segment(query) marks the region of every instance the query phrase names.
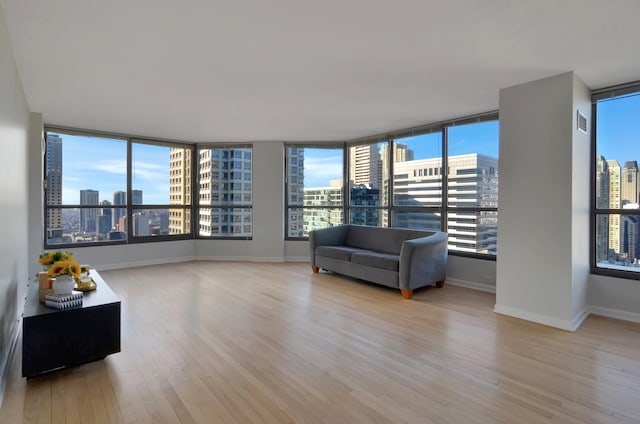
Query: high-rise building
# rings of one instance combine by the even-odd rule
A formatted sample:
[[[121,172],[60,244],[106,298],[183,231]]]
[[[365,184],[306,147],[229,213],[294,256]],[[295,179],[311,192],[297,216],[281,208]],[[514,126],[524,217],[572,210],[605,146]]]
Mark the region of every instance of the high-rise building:
[[[132,218],[133,236],[147,236],[151,235],[150,222],[149,217],[145,211],[138,211],[132,214]]]
[[[47,134],[46,145],[46,171],[47,175],[46,198],[47,205],[62,205],[62,161],[63,149],[62,138],[55,134]],[[48,208],[47,217],[47,238],[51,241],[62,238],[63,231],[62,214],[62,209]]]
[[[169,203],[172,205],[187,205],[191,203],[191,149],[185,148],[171,148],[169,161],[170,171],[169,189],[170,193]],[[183,234],[191,232],[190,209],[175,208],[170,210],[169,222],[168,227],[169,234]]]
[[[462,155],[448,156],[448,205],[454,208],[449,209],[447,229],[449,236],[449,247],[459,251],[495,254],[497,250],[497,216],[495,212],[475,212],[455,211],[454,207],[498,207],[498,159],[480,154],[474,153]],[[431,158],[394,163],[394,205],[411,207],[440,206],[442,199],[443,166],[441,158]],[[440,213],[418,210],[415,211],[398,211],[394,214],[392,226],[413,229],[440,230]]]
[[[126,232],[128,228],[121,228],[121,219],[123,216],[126,217],[127,211],[126,207],[127,203],[127,193],[123,191],[117,191],[113,193],[113,206],[122,205],[122,208],[114,208],[112,215],[112,228],[117,230],[121,232]],[[131,193],[132,205],[143,205],[143,190],[132,190]]]
[[[352,146],[349,149],[349,186],[364,185],[374,189],[380,189],[382,182],[382,165],[379,148],[377,143]]]
[[[126,192],[122,191],[117,191],[113,193],[113,205],[123,205],[123,208],[117,208],[113,209],[112,220],[112,227],[121,231],[126,231],[126,229],[119,229],[120,218],[126,215]]]
[[[229,235],[235,237],[250,237],[252,233],[252,209],[239,207],[252,204],[252,169],[251,148],[215,148],[200,150],[199,162],[200,166],[199,191],[199,234],[203,236],[220,236]]]
[[[304,148],[293,147],[289,147],[286,157],[286,165],[287,173],[286,177],[287,183],[287,202],[289,206],[303,206],[304,200]],[[287,208],[288,220],[288,226],[287,233],[289,237],[304,237],[304,216],[302,208],[297,209]]]
[[[622,169],[617,160],[608,160],[607,165],[609,172],[609,208],[618,209],[622,207],[621,198],[621,183]],[[620,224],[620,215],[611,215],[609,218],[609,234],[608,238],[609,246],[609,258],[615,260],[620,253],[620,233],[621,229]]]
[[[621,247],[620,251],[620,255],[618,259],[628,263],[637,263],[640,252],[640,218],[636,215],[622,215],[620,219],[621,227],[621,236],[620,243]],[[628,203],[623,206],[623,209],[639,209],[639,205],[636,203]]]
[[[112,215],[113,209],[109,207],[104,207],[100,209],[100,214],[98,217],[98,231],[100,235],[107,236],[112,229]],[[105,206],[111,206],[111,203],[107,200],[100,201],[100,205]]]
[[[98,208],[89,208],[91,209],[80,208],[80,233],[94,234],[98,232]],[[88,189],[80,191],[80,205],[99,205],[99,191]]]
[[[343,184],[342,180],[330,181],[330,187],[304,188],[304,206],[324,206],[324,208],[318,209],[304,209],[303,218],[304,234],[308,234],[312,230],[339,225],[344,222],[343,215]]]
[[[638,165],[636,161],[628,161],[624,163],[620,184],[620,200],[622,207],[626,204],[638,204],[638,185],[639,181],[638,176]]]
[[[601,155],[597,157],[596,166],[596,208],[609,209],[609,190],[610,186],[608,165],[606,159]],[[597,234],[596,239],[596,261],[601,262],[609,259],[609,245],[608,241],[609,231],[609,215],[605,214],[596,215],[596,230]]]

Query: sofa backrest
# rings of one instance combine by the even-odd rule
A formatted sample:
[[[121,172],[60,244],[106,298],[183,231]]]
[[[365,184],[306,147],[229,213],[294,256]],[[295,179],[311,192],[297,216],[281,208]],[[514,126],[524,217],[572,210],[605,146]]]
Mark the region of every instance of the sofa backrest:
[[[344,244],[347,246],[371,250],[384,253],[393,254],[399,254],[402,246],[402,242],[406,240],[429,236],[434,234],[434,232],[417,230],[412,230],[393,228],[385,228],[351,225]]]

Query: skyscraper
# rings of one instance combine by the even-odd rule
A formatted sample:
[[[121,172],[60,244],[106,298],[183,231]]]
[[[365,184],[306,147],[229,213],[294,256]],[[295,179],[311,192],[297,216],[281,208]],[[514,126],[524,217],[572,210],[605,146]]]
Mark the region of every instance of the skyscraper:
[[[46,198],[47,205],[62,205],[62,157],[63,153],[62,144],[62,138],[55,134],[47,134],[46,145],[46,171],[47,175]],[[62,209],[57,209],[49,208],[47,214],[47,238],[50,240],[60,239],[63,233],[62,216]]]
[[[621,182],[620,184],[621,206],[628,204],[634,204],[638,203],[638,185],[639,181],[638,176],[638,165],[636,161],[626,161],[622,173]]]
[[[98,232],[97,221],[99,208],[89,208],[91,209],[80,208],[80,232],[85,233],[94,234]],[[99,191],[88,189],[80,191],[80,205],[99,205]]]
[[[287,173],[286,177],[287,181],[287,202],[289,206],[298,206],[302,207],[304,202],[304,148],[292,147],[288,147],[285,161],[289,162],[286,165]],[[304,216],[302,208],[293,209],[288,207],[287,211],[288,217],[288,226],[287,233],[289,237],[304,237]]]
[[[617,160],[608,160],[607,165],[609,172],[609,208],[617,209],[622,207],[621,200],[621,183],[622,169]],[[609,219],[609,235],[608,239],[610,252],[609,257],[614,260],[618,260],[616,256],[620,254],[620,233],[621,229],[620,224],[620,215],[611,215]]]
[[[109,207],[104,207],[100,209],[100,214],[98,217],[98,233],[106,237],[112,229],[112,214],[113,210]],[[103,200],[100,205],[105,206],[109,206],[112,204],[107,200]]]
[[[240,207],[252,204],[252,169],[251,148],[215,148],[200,150],[199,162],[200,166],[199,191],[199,234],[203,236],[219,236],[230,235],[236,237],[248,237],[252,235],[252,209]]]
[[[608,165],[606,159],[601,155],[597,157],[596,166],[596,208],[609,209],[609,192],[610,186]],[[596,238],[596,261],[601,262],[609,259],[609,245],[608,241],[609,231],[609,215],[605,214],[596,215],[596,230],[597,234]]]
[[[170,171],[170,177],[169,185],[170,193],[169,204],[174,205],[187,205],[191,203],[191,150],[186,148],[171,148],[169,161]],[[168,229],[170,234],[183,234],[191,232],[191,228],[190,210],[179,208],[170,210]]]
[[[116,229],[119,231],[126,231],[126,229],[119,228],[120,220],[121,217],[126,215],[126,207],[121,208],[117,208],[113,209],[112,220],[112,228]],[[122,191],[117,191],[113,193],[113,205],[121,205],[126,206],[126,192]]]

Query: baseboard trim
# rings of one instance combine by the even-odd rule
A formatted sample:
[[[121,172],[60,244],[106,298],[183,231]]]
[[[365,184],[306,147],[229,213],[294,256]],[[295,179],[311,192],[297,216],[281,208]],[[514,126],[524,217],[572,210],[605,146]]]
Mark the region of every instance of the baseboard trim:
[[[16,326],[16,329],[13,335],[10,347],[5,357],[0,365],[0,409],[2,406],[3,400],[9,375],[11,362],[16,351],[16,348],[20,332],[21,332],[22,320],[18,318]]]
[[[575,317],[574,318],[572,324],[573,331],[577,331],[577,330],[583,323],[590,314],[590,311],[588,307],[586,307]]]
[[[197,261],[219,261],[242,262],[265,262],[280,263],[285,262],[284,257],[258,257],[236,256],[210,256],[208,257],[204,256],[200,256],[195,259]]]
[[[294,257],[286,256],[284,259],[285,262],[310,262],[310,260],[308,256],[298,257]]]
[[[508,307],[503,305],[495,304],[494,309],[496,313],[513,317],[549,326],[572,332],[575,330],[573,322],[558,319],[551,317],[522,310],[521,309]]]
[[[197,260],[196,256],[190,256],[186,257],[167,258],[150,260],[121,263],[103,265],[95,266],[99,270],[113,270],[147,266],[174,263],[188,262]]]
[[[588,307],[590,313],[593,314],[616,319],[637,323],[640,323],[640,313],[631,312],[627,311],[609,308],[593,306]]]
[[[495,285],[490,285],[461,279],[451,278],[446,278],[446,284],[449,285],[458,286],[477,290],[485,292],[496,293],[496,289]]]

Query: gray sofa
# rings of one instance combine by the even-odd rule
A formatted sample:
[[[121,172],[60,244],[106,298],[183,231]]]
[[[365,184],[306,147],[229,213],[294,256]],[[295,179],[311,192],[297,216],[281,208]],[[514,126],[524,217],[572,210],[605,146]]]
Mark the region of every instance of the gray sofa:
[[[330,271],[387,286],[401,290],[403,298],[410,299],[414,289],[429,285],[443,287],[446,275],[447,261],[447,234],[443,232],[435,232],[389,228],[372,227],[353,225],[342,225],[311,231],[309,234],[311,263],[313,272],[317,273],[321,268]]]

